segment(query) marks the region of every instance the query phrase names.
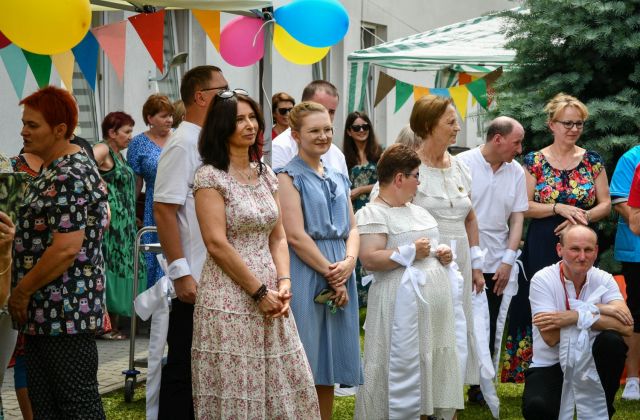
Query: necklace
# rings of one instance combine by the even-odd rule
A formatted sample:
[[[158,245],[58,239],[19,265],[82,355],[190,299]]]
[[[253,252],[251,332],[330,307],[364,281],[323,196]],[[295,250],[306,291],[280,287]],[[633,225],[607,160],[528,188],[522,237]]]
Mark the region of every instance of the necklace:
[[[233,171],[243,176],[246,180],[251,181],[252,181],[254,173],[253,168],[249,167],[248,172],[247,174],[247,171],[241,171],[232,166],[231,165],[231,169],[233,169]]]
[[[378,194],[378,198],[379,198],[386,204],[390,207],[395,207],[391,205],[388,201],[383,198],[381,194]]]

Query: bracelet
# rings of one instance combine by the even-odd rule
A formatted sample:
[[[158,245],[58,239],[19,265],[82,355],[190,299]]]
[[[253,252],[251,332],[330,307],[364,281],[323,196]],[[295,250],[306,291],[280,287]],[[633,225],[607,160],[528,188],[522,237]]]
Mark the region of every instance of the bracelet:
[[[279,282],[283,280],[290,280],[291,282],[291,278],[288,276],[282,276],[277,278],[277,282]]]
[[[590,211],[586,211],[585,214],[587,219],[587,223],[590,223],[591,221]]]
[[[12,265],[12,259],[10,259],[8,264],[6,268],[2,271],[1,270],[0,275],[4,275],[5,274],[11,269]]]
[[[267,295],[268,291],[266,284],[262,284],[255,293],[251,296],[253,300],[257,303],[258,303]]]
[[[556,205],[559,203],[555,202],[554,203],[552,207],[552,211],[553,215],[557,215],[556,209]]]
[[[503,256],[501,260],[502,263],[507,264],[513,266],[515,262],[516,258],[516,251],[509,249],[507,249],[503,255]]]

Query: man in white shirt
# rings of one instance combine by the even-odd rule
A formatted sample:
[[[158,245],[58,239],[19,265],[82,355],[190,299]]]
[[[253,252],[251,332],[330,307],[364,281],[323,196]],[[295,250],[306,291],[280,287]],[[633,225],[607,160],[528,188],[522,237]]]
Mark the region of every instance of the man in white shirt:
[[[521,124],[512,118],[502,116],[493,120],[488,127],[485,144],[460,154],[456,157],[468,166],[472,177],[471,198],[478,222],[480,243],[480,248],[487,251],[481,266],[475,267],[483,270],[486,284],[490,318],[490,333],[489,342],[491,354],[494,354],[494,340],[496,332],[496,322],[502,301],[502,294],[509,280],[521,239],[524,217],[524,213],[528,208],[528,200],[523,166],[512,160],[522,152],[522,144],[525,132]]]
[[[154,215],[163,252],[169,265],[167,274],[173,282],[177,298],[172,300],[167,341],[169,348],[167,363],[162,372],[158,419],[188,419],[194,417],[191,384],[191,346],[193,327],[193,314],[197,285],[207,253],[202,239],[196,214],[192,186],[195,172],[201,163],[198,147],[199,134],[204,123],[209,105],[219,91],[228,89],[228,84],[219,68],[214,66],[198,66],[185,73],[181,83],[181,95],[186,111],[184,119],[165,146],[159,159],[154,196]]]
[[[579,312],[570,308],[570,299],[585,301],[601,286],[606,289],[595,305],[600,317],[590,326],[591,331],[600,331],[592,346],[592,355],[605,396],[609,418],[614,414],[613,402],[625,362],[627,347],[622,337],[632,335],[633,320],[630,312],[623,299],[616,282],[611,275],[592,266],[598,254],[597,235],[591,228],[579,224],[568,226],[561,235],[557,250],[561,261],[537,272],[531,280],[530,298],[533,326],[533,362],[525,375],[525,387],[523,395],[522,412],[525,419],[546,419],[557,418],[560,410],[564,376],[560,363],[560,341],[562,329],[576,326],[579,320]]]
[[[332,123],[339,103],[339,95],[335,86],[329,82],[322,80],[316,80],[307,85],[303,91],[302,97],[302,101],[311,101],[319,103],[328,109]],[[273,140],[271,153],[272,167],[275,170],[284,167],[294,157],[298,154],[298,147],[291,134],[291,128],[288,128]],[[349,175],[344,155],[340,149],[333,143],[329,150],[321,157],[324,164],[342,173],[349,179]]]

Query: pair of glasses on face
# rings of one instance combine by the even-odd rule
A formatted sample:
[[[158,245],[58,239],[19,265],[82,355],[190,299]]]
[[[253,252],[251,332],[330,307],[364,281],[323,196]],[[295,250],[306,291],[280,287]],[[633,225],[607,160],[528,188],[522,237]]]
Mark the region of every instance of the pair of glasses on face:
[[[416,179],[417,180],[419,180],[419,172],[414,173],[416,174],[412,173],[407,173],[403,174],[408,178],[408,177],[412,177]]]
[[[248,92],[246,90],[242,89],[235,89],[231,90],[227,89],[228,90],[222,90],[218,92],[216,94],[219,98],[224,99],[228,99],[238,95],[245,96],[249,96]]]
[[[560,120],[555,120],[555,122],[560,123],[565,129],[570,130],[575,126],[579,130],[583,128],[585,123],[584,121],[572,121],[568,120],[564,121]]]
[[[207,91],[218,90],[218,91],[223,90],[228,90],[228,86],[222,86],[220,87],[213,87],[201,89],[199,91],[203,92]]]
[[[278,114],[282,115],[283,117],[288,114],[290,113],[293,108],[293,107],[289,108],[278,108]]]
[[[351,125],[351,130],[355,132],[365,131],[369,131],[369,124],[363,124],[361,125]]]

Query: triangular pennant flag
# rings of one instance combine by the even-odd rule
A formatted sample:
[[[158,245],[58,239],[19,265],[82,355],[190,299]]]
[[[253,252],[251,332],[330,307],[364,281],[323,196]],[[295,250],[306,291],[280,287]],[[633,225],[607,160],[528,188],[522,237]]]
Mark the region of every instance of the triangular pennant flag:
[[[395,112],[397,112],[405,103],[412,94],[413,92],[413,85],[397,80],[396,81],[396,95]]]
[[[103,26],[92,29],[91,31],[106,54],[117,75],[118,79],[122,82],[124,73],[125,65],[126,25],[126,21],[121,21],[119,22]]]
[[[487,88],[485,79],[478,79],[466,85],[467,89],[483,108],[486,109],[488,105]]]
[[[468,98],[469,92],[465,86],[457,86],[449,88],[450,95],[463,121],[465,120],[467,111]]]
[[[164,35],[164,9],[158,12],[147,14],[139,14],[128,18],[131,23],[138,34],[140,38],[160,72],[164,73],[163,45]]]
[[[487,86],[489,86],[493,83],[501,76],[503,72],[503,69],[504,68],[500,67],[495,70],[489,73],[485,76],[484,75],[484,79],[486,82]]]
[[[450,97],[450,94],[448,89],[444,88],[431,88],[430,91],[431,94],[444,97]]]
[[[418,86],[414,86],[413,92],[414,96],[414,101],[417,101],[422,97],[430,94],[430,89],[426,87]]]
[[[73,82],[73,75],[75,59],[71,50],[57,54],[51,56],[52,61],[66,89],[73,92],[72,80]]]
[[[99,45],[95,37],[90,30],[85,36],[81,42],[72,49],[75,58],[81,70],[91,89],[95,91],[96,78],[97,74],[97,63],[98,59]]]
[[[50,56],[37,54],[24,50],[23,49],[23,54],[30,67],[40,89],[48,85],[50,81],[52,62]]]
[[[458,73],[458,81],[459,85],[463,85],[471,82],[472,81],[472,77],[471,75],[467,73],[461,72],[462,73]]]
[[[191,10],[194,16],[201,26],[213,44],[217,51],[220,51],[220,11],[208,10]]]
[[[374,103],[375,108],[387,95],[395,86],[396,79],[386,74],[387,73],[380,72],[379,77]]]
[[[19,99],[22,99],[22,96],[24,88],[26,73],[28,64],[22,50],[14,44],[9,44],[0,50],[0,56],[4,63],[6,69],[15,91]]]

